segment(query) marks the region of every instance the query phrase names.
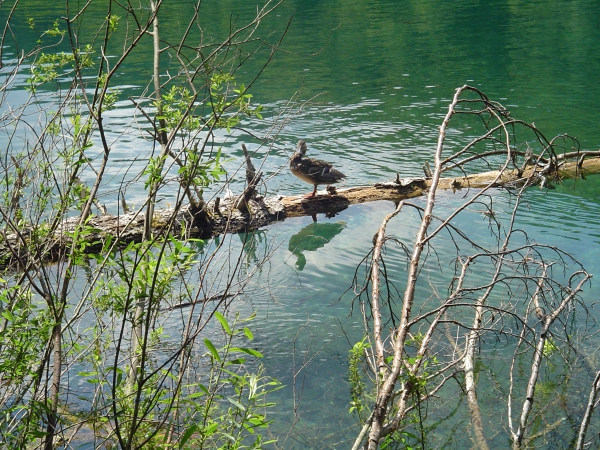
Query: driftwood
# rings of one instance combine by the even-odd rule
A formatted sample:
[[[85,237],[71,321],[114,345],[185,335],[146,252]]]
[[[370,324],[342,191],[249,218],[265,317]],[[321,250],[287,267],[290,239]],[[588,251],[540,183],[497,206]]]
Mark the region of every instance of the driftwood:
[[[241,196],[223,200],[217,199],[206,204],[210,219],[210,229],[199,229],[189,204],[177,210],[171,209],[155,210],[152,227],[154,235],[159,236],[166,234],[190,237],[204,237],[255,230],[286,218],[341,211],[350,205],[379,200],[397,201],[424,195],[430,187],[431,181],[425,178],[401,179],[397,176],[396,180],[349,188],[318,192],[315,197],[287,196],[264,198],[248,193],[248,188]],[[115,216],[107,214],[93,217],[87,222],[86,239],[89,243],[85,250],[90,253],[100,251],[107,240],[116,241],[123,245],[142,240],[145,215],[140,211]],[[482,188],[490,185],[500,187],[526,183],[535,184],[536,177],[547,181],[540,166],[532,165],[520,170],[493,171],[450,178],[440,178],[438,189],[455,191]],[[3,265],[18,262],[23,265],[27,258],[24,249],[29,239],[35,239],[33,231],[19,234],[4,229],[0,246],[0,260]],[[44,236],[46,260],[55,260],[68,247],[79,217],[73,217],[64,221],[52,237]],[[596,156],[574,162],[565,162],[552,171],[557,179],[582,178],[586,175],[600,173],[600,157]],[[260,174],[250,173],[246,175],[253,180],[252,191]]]

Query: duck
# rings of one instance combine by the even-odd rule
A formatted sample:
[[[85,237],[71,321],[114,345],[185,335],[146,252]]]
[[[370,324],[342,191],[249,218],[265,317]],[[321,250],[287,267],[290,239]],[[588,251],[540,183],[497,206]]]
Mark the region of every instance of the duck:
[[[290,163],[290,169],[293,175],[305,182],[314,185],[313,192],[303,196],[306,198],[312,198],[316,196],[317,185],[327,185],[327,189],[331,194],[330,185],[338,182],[342,180],[346,177],[343,173],[333,168],[332,164],[316,159],[306,157],[307,145],[305,140],[299,140],[296,151],[291,158]]]

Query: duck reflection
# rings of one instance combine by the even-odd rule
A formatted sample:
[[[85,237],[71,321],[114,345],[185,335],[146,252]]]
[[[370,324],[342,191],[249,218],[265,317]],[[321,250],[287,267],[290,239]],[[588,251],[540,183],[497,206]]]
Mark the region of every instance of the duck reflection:
[[[314,251],[325,246],[346,227],[346,223],[342,221],[334,223],[318,223],[315,221],[302,229],[290,238],[288,248],[291,253],[298,257],[295,264],[296,268],[301,271],[306,266],[306,259],[303,252],[308,251]]]

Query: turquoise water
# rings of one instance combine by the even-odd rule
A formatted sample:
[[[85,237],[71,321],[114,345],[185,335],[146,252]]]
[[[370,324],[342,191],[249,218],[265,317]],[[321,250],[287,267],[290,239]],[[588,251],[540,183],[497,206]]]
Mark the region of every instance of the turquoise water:
[[[215,140],[231,160],[226,166],[234,181],[232,189],[239,189],[243,181],[236,172],[241,162],[242,141],[262,160],[266,195],[303,193],[311,189],[289,173],[286,163],[298,139],[307,139],[310,154],[331,161],[347,175],[346,186],[361,185],[401,176],[421,176],[423,162],[432,160],[439,126],[456,88],[465,84],[476,86],[511,110],[513,117],[532,122],[549,137],[565,132],[577,137],[583,149],[599,149],[600,3],[592,1],[533,1],[452,2],[327,0],[286,2],[264,23],[265,32],[281,32],[293,14],[293,21],[280,51],[252,88],[253,100],[266,106],[263,121],[243,121],[242,126],[257,135],[271,130],[267,146],[242,131],[220,132]],[[267,242],[273,254],[231,309],[246,314],[256,310],[257,317],[252,327],[258,348],[265,356],[266,373],[279,379],[287,386],[276,394],[272,428],[281,448],[349,448],[358,429],[348,410],[347,351],[363,334],[363,318],[350,290],[356,268],[372,247],[372,238],[384,217],[395,206],[387,201],[351,206],[331,219],[320,214],[316,225],[310,217],[288,219],[256,234],[259,257]],[[599,207],[600,177],[595,176],[546,191],[528,190],[517,223],[537,242],[558,246],[576,257],[592,274],[600,273],[600,232],[597,227]],[[115,213],[118,203],[116,189],[126,182],[128,203],[135,206],[142,203],[146,194],[137,178],[151,152],[151,143],[128,128],[135,111],[127,97],[141,95],[140,77],[151,73],[148,42],[144,42],[117,77],[122,93],[117,109],[108,114],[105,124],[110,130],[113,163],[99,198]],[[562,384],[577,394],[547,419],[564,419],[564,424],[536,444],[536,448],[567,448],[586,394],[589,373],[578,371],[582,378]],[[255,11],[255,4],[243,0],[203,1],[207,38],[223,36],[232,17],[241,22]],[[494,378],[504,370],[505,355],[491,343],[481,349],[496,362],[482,369],[481,403],[493,406],[497,392],[504,393],[505,381]],[[470,420],[465,405],[431,433],[433,445],[464,449],[472,444],[468,436],[452,431]],[[434,287],[444,293],[454,248],[449,241],[437,247],[441,262],[427,267],[429,284],[420,288],[426,297]],[[484,419],[492,448],[507,448],[506,405],[488,409]],[[189,2],[168,2],[163,27],[167,36],[179,33],[189,12]],[[417,216],[408,211],[390,223],[389,233],[408,243],[415,236]],[[475,210],[457,219],[456,225],[483,239],[490,235],[487,218]],[[50,2],[38,3],[28,12],[41,24],[51,24],[60,6]],[[390,251],[388,269],[401,289],[407,265],[399,253]],[[252,58],[237,75],[240,81],[249,82],[268,54],[267,48]],[[596,305],[600,292],[595,279],[583,296],[592,318],[598,320]],[[431,413],[432,420],[447,417],[459,400],[443,397]],[[466,125],[452,129],[453,143],[465,142],[478,131]],[[437,213],[446,215],[462,193],[444,193]],[[17,105],[27,97],[22,89],[7,93],[9,101]],[[501,192],[495,192],[499,213],[507,211],[509,202]],[[32,36],[21,20],[14,31],[21,40]],[[582,346],[594,356],[600,343],[595,336]],[[239,252],[241,238],[229,235],[226,245]],[[279,115],[289,110],[291,97],[293,116],[283,125]],[[24,87],[27,72],[18,73],[17,86]],[[10,44],[5,50],[5,58],[17,52]],[[91,7],[102,11],[101,3],[93,2]],[[276,33],[267,40],[277,42]]]

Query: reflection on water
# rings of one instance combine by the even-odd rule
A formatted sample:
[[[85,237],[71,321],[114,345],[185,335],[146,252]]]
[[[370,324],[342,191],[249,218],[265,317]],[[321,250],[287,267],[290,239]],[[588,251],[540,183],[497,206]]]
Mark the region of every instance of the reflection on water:
[[[276,436],[292,436],[280,442],[282,448],[349,448],[359,428],[348,409],[347,355],[349,347],[363,337],[362,315],[352,312],[352,295],[339,296],[352,285],[352,272],[372,247],[371,239],[384,216],[394,208],[390,201],[351,206],[337,216],[338,223],[313,223],[309,217],[291,219],[274,227],[280,239],[289,245],[274,253],[271,262],[274,270],[253,280],[263,293],[268,289],[271,296],[253,297],[252,306],[258,313],[256,334],[262,336],[260,351],[264,351],[267,371],[286,385],[271,398],[278,404],[272,427]],[[597,201],[585,200],[553,190],[549,192],[533,189],[525,193],[523,210],[516,224],[539,243],[551,243],[572,252],[590,271],[599,270],[597,256],[600,240],[594,227],[575,226],[577,219],[565,221],[572,205],[579,205],[581,221],[591,223],[600,206]],[[510,366],[510,357],[504,348],[505,343],[489,338],[481,345],[482,360],[479,373],[480,401],[489,414],[484,417],[490,434],[490,449],[506,448],[507,436],[496,416],[506,412],[506,405],[497,405],[498,397],[507,394],[506,379],[498,377]],[[463,427],[470,419],[455,389],[439,391],[439,403],[431,402],[430,419],[439,421],[430,436],[431,443],[444,442],[451,446],[437,448],[472,448],[469,436],[453,433],[453,427]],[[437,293],[443,298],[453,275],[452,262],[456,250],[451,239],[442,238],[435,243],[432,255],[423,266],[417,297],[424,301]],[[572,391],[585,392],[588,374],[573,370],[573,379],[556,381],[556,376],[547,373],[539,391],[558,383],[552,395],[571,399],[563,409],[554,411],[575,423],[579,408]],[[488,217],[475,207],[455,219],[454,223],[472,239],[492,243],[494,238]],[[388,225],[388,233],[406,244],[414,238],[418,216],[408,209]],[[401,252],[389,246],[386,251],[386,266],[391,280],[401,289],[405,280],[406,264]],[[447,216],[462,200],[462,192],[449,192],[440,193],[436,211],[439,216]],[[501,189],[491,193],[497,217],[508,217],[513,198]],[[476,285],[485,283],[489,273],[488,268],[480,264],[469,280]],[[565,422],[561,437],[551,437],[546,448],[560,448],[571,431]],[[303,257],[308,260],[302,270],[296,271],[284,262],[291,252],[297,266]],[[598,289],[593,284],[584,294],[590,304],[598,295]],[[545,211],[546,217],[540,221],[535,208]],[[597,188],[600,184],[600,176],[589,180]],[[474,250],[461,244],[461,254]],[[597,347],[597,343],[588,342],[590,347]],[[519,376],[527,380],[524,370]],[[423,199],[413,199],[418,205]]]
[[[251,233],[239,233],[238,236],[242,245],[243,250],[246,256],[247,262],[257,264],[268,256],[268,236],[266,231],[259,230]]]
[[[289,241],[288,250],[294,254],[298,258],[295,265],[298,270],[302,271],[306,264],[306,258],[303,253],[305,251],[315,251],[329,243],[333,238],[342,232],[346,227],[346,222],[326,223],[319,223],[315,221],[301,229],[300,231],[292,236]]]

